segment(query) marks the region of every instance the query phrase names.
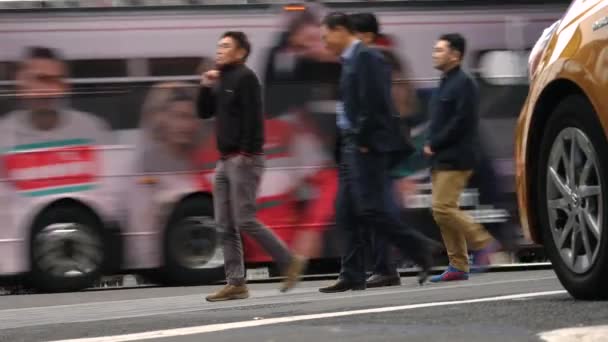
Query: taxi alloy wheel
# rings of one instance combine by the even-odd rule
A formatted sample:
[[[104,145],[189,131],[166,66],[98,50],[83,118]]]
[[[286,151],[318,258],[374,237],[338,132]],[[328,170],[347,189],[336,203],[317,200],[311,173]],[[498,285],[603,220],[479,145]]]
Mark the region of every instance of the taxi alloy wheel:
[[[562,284],[574,298],[585,299],[608,298],[608,235],[605,231],[606,217],[608,210],[608,181],[607,177],[608,165],[608,143],[593,108],[585,98],[577,95],[565,98],[555,109],[545,129],[540,152],[540,165],[535,181],[537,188],[537,204],[540,227],[544,245],[558,277]]]

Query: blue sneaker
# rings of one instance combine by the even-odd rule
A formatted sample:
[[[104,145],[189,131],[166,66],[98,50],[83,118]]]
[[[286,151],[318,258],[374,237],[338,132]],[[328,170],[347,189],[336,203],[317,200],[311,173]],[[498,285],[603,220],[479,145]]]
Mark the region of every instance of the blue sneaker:
[[[456,281],[469,280],[469,273],[457,269],[450,265],[442,274],[435,276],[430,279],[430,282],[436,283],[441,282]]]

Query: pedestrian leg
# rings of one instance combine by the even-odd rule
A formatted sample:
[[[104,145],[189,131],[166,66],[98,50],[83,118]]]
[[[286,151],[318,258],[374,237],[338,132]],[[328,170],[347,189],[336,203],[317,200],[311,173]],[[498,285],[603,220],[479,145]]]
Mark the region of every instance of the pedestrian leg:
[[[403,256],[408,257],[423,268],[419,278],[423,283],[432,264],[432,253],[435,243],[430,239],[403,224],[400,219],[392,189],[392,185],[389,181],[388,160],[388,155],[383,153],[362,153],[356,152],[352,155],[355,159],[358,171],[356,175],[357,179],[353,186],[355,206],[358,219],[366,226],[385,236],[393,245],[399,249]]]
[[[228,172],[231,182],[230,195],[235,223],[239,230],[254,239],[273,259],[278,266],[282,274],[286,275],[288,281],[281,286],[281,291],[286,291],[294,286],[305,267],[306,261],[302,259],[292,256],[284,242],[277,237],[273,232],[256,218],[256,199],[259,186],[264,169],[264,161],[263,156],[254,156],[240,160],[233,158],[229,160],[228,167]]]
[[[459,199],[472,173],[471,171],[433,171],[433,215],[440,228],[450,263],[448,269],[441,275],[431,280],[435,282],[441,281],[464,280],[468,279],[469,268],[468,246],[475,250],[482,249],[491,242],[492,238],[480,224],[474,223],[474,219],[459,209]]]
[[[227,285],[215,293],[206,297],[206,300],[211,302],[246,298],[250,295],[245,284],[245,270],[244,266],[242,242],[239,230],[234,223],[231,207],[230,192],[231,184],[227,172],[225,162],[221,160],[217,164],[215,175],[214,196],[214,212],[216,222],[222,234],[223,238],[224,266],[226,275]]]

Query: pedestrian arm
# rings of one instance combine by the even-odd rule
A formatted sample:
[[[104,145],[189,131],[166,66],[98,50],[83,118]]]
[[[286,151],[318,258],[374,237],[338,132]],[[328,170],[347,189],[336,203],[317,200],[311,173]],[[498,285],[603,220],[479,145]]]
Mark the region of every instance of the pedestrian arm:
[[[260,84],[255,74],[251,73],[245,76],[237,88],[236,94],[238,103],[242,113],[241,121],[242,132],[240,144],[240,151],[247,153],[252,153],[257,152],[251,150],[253,145],[256,133],[257,132],[256,127],[263,119],[262,109],[261,88]]]
[[[383,93],[384,85],[382,77],[383,73],[381,71],[382,65],[382,61],[377,58],[370,52],[365,51],[360,53],[358,62],[357,71],[358,72],[359,104],[358,122],[359,132],[357,137],[358,145],[362,147],[370,147],[371,139],[374,127],[374,117],[373,100],[381,99],[385,97]],[[389,105],[387,108],[391,108]]]
[[[213,88],[204,86],[200,88],[197,106],[198,108],[199,117],[204,119],[208,119],[215,116],[216,106],[216,96]]]

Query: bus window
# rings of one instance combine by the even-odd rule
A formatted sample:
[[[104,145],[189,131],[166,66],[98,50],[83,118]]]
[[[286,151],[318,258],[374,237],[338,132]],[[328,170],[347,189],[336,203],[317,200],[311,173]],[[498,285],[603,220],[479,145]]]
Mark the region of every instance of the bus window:
[[[528,89],[527,57],[529,50],[488,50],[478,52],[475,59],[480,95],[480,107],[479,111],[482,118],[508,118],[513,119],[518,117],[523,103],[527,95]]]
[[[16,62],[7,61],[5,62],[0,62],[0,117],[14,108],[15,103],[14,98],[14,88],[12,85],[14,78],[16,67]]]
[[[0,81],[10,81],[14,80],[14,73],[16,69],[16,63],[14,62],[0,62]]]
[[[70,74],[72,78],[89,78],[112,77],[126,77],[128,73],[127,61],[123,59],[89,59],[85,60],[69,60]]]
[[[528,53],[522,51],[500,50],[493,50],[484,53],[480,56],[478,65],[480,74],[484,81],[494,85],[509,85],[526,84],[528,81],[526,66]]]
[[[172,58],[153,58],[149,59],[149,76],[178,76],[195,75],[198,67],[205,60],[200,57],[174,57]]]

